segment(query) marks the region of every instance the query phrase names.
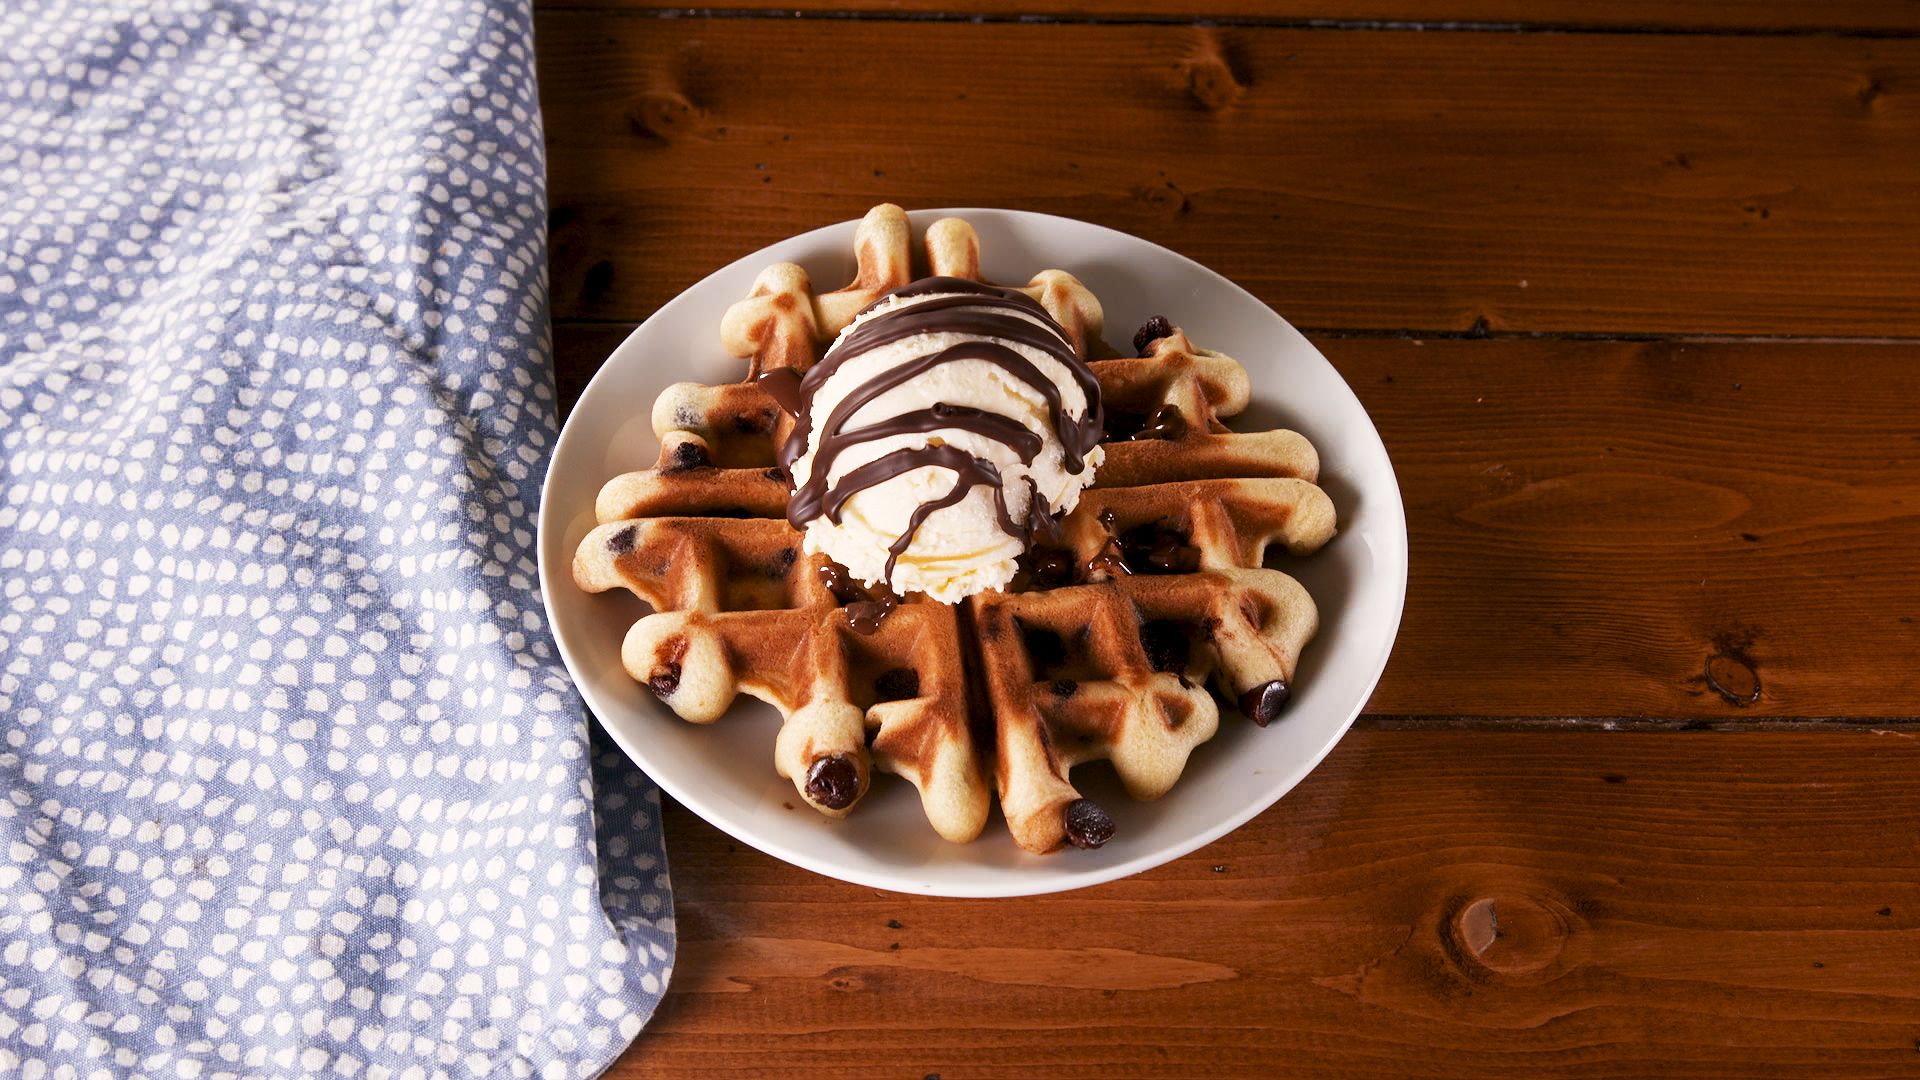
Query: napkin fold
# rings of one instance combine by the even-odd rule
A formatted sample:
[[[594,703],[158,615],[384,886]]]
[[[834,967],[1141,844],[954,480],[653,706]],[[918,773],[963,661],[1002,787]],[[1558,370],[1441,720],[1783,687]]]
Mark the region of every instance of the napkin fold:
[[[675,942],[656,794],[617,754],[596,748],[546,628],[534,565],[536,499],[556,427],[547,312],[544,165],[528,3],[482,0],[135,1],[0,6],[0,1077],[593,1076],[637,1033],[665,988]]]

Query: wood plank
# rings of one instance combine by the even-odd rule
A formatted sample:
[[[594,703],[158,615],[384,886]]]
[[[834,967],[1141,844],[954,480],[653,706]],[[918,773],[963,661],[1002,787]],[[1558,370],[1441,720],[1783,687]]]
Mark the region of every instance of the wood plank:
[[[1376,713],[1504,716],[1674,717],[1713,721],[1776,717],[1913,715],[1920,700],[1920,577],[1913,573],[1920,528],[1920,346],[1826,344],[1321,339],[1318,343],[1363,399],[1393,457],[1408,511],[1412,557],[1408,602],[1395,654],[1369,708]],[[557,347],[563,398],[569,402],[627,328],[560,326]]]
[[[1801,0],[1405,0],[1163,0],[1059,0],[1043,5],[1007,0],[977,0],[964,4],[943,0],[737,0],[724,6],[729,10],[775,13],[866,13],[878,16],[1000,17],[1128,20],[1208,19],[1223,20],[1405,22],[1432,24],[1482,23],[1648,29],[1736,29],[1787,32],[1890,31],[1920,29],[1920,8],[1906,0],[1848,0],[1811,5]],[[644,0],[537,0],[540,10],[593,9],[682,13],[689,5]]]
[[[554,310],[559,317],[637,318],[721,263],[800,230],[857,215],[884,198],[910,205],[999,205],[1070,214],[1124,229],[1196,256],[1248,286],[1300,325],[1322,327],[1877,335],[1920,335],[1920,206],[1913,171],[1920,154],[1920,40],[1635,35],[1348,33],[1268,29],[621,17],[552,11],[538,21],[554,209]]]
[[[1251,824],[1199,853],[1142,876],[1078,893],[1018,900],[952,901],[902,897],[832,882],[744,848],[677,808],[667,812],[680,948],[666,1004],[610,1077],[1121,1076],[1462,1077],[1752,1076],[1794,1070],[1832,1077],[1908,1075],[1920,1059],[1920,852],[1920,742],[1910,734],[1544,734],[1478,731],[1356,732],[1301,787]]]

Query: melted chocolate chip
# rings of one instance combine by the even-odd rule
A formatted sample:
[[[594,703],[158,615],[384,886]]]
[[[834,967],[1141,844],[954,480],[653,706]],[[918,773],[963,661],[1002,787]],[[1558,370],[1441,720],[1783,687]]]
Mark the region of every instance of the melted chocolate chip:
[[[844,809],[852,805],[859,793],[858,769],[852,759],[845,755],[833,755],[816,760],[809,770],[805,786],[807,796],[823,807],[835,810]]]
[[[648,682],[649,689],[655,696],[663,699],[672,695],[678,688],[682,674],[682,665],[678,662],[667,662],[662,667],[659,674],[654,675]]]
[[[1263,728],[1277,718],[1290,697],[1290,689],[1283,679],[1276,679],[1250,689],[1239,698],[1240,711]]]
[[[664,641],[657,647],[654,666],[657,673],[648,682],[649,689],[658,697],[665,699],[678,689],[682,675],[682,662],[689,648],[689,640],[683,636],[674,636]]]
[[[1186,434],[1188,427],[1187,422],[1176,406],[1169,404],[1158,408],[1151,417],[1144,419],[1138,429],[1127,435],[1124,441],[1177,440]]]
[[[1089,577],[1104,572],[1110,576],[1131,576],[1135,570],[1128,564],[1126,552],[1113,531],[1117,516],[1111,508],[1100,510],[1097,520],[1108,536],[1101,549],[1086,562],[1082,572]]]
[[[1155,672],[1174,673],[1183,672],[1187,669],[1191,655],[1191,646],[1185,629],[1181,624],[1168,620],[1156,620],[1145,623],[1140,629],[1140,638],[1151,667]]]
[[[1033,585],[1042,588],[1059,588],[1070,584],[1073,571],[1073,561],[1068,551],[1052,547],[1035,547],[1028,551],[1028,563]]]
[[[764,473],[767,479],[781,483],[789,483],[789,476],[785,470],[777,466],[766,469]]]
[[[1106,416],[1106,425],[1100,435],[1101,442],[1133,442],[1133,437],[1146,429],[1146,413],[1129,413],[1129,411],[1107,411]]]
[[[772,398],[777,406],[789,415],[798,415],[804,406],[806,399],[801,390],[802,379],[800,373],[788,368],[782,368],[763,373],[756,381],[758,386]]]
[[[819,568],[822,582],[846,610],[850,628],[863,635],[872,635],[899,603],[899,598],[884,586],[872,590],[860,584],[843,566],[830,562]]]
[[[1050,687],[1053,694],[1063,698],[1071,696],[1078,691],[1079,685],[1076,681],[1069,679],[1061,679],[1053,682]]]
[[[830,562],[820,567],[819,574],[825,586],[832,594],[841,605],[869,598],[866,589],[853,579],[849,571],[837,563]]]
[[[1159,523],[1149,523],[1126,531],[1119,538],[1120,553],[1127,563],[1135,572],[1161,574],[1184,574],[1199,571],[1200,549],[1188,543],[1184,535]]]
[[[1143,430],[1148,422],[1148,417],[1145,413],[1109,410],[1105,416],[1103,440],[1109,442],[1131,441],[1134,435]]]
[[[898,605],[897,598],[889,594],[880,600],[860,601],[845,606],[850,629],[864,636],[873,634]]]
[[[1041,675],[1064,663],[1068,657],[1065,643],[1059,634],[1044,628],[1035,628],[1022,625],[1021,630],[1024,647],[1035,675]]]
[[[629,526],[610,536],[607,541],[607,548],[610,553],[617,556],[624,554],[632,550],[637,538],[637,526]]]
[[[674,448],[667,472],[680,472],[708,466],[711,462],[705,448],[696,442],[679,442]]]
[[[1077,848],[1092,849],[1101,847],[1111,839],[1115,831],[1114,822],[1098,805],[1082,797],[1067,805],[1063,814],[1063,824],[1068,842]]]
[[[876,703],[909,699],[920,696],[920,681],[917,671],[911,668],[896,668],[888,671],[879,676],[875,681]]]
[[[758,413],[736,415],[733,419],[733,426],[736,432],[745,435],[762,435],[771,433],[777,415],[765,411]]]
[[[794,548],[783,548],[774,556],[769,568],[769,575],[776,578],[783,577],[789,573],[798,556],[798,551]]]
[[[1171,335],[1174,329],[1167,318],[1161,315],[1157,315],[1148,319],[1139,329],[1134,336],[1132,342],[1138,356],[1144,357],[1150,355],[1150,347],[1153,342]]]

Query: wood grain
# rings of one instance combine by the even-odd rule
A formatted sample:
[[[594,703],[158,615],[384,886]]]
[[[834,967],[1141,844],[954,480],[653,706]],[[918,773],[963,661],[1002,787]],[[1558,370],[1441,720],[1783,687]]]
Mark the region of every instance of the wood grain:
[[[1793,1072],[1831,1077],[1912,1075],[1920,1057],[1920,853],[1911,840],[1920,821],[1920,741],[1907,734],[1543,734],[1478,731],[1359,732],[1278,806],[1202,852],[1131,880],[1063,896],[980,902],[915,899],[834,883],[735,844],[679,809],[668,812],[680,947],[667,1002],[612,1077],[999,1077],[1754,1076]]]
[[[874,17],[1005,17],[1083,20],[1152,20],[1199,19],[1251,22],[1415,22],[1439,30],[1465,23],[1544,27],[1605,27],[1640,31],[1723,29],[1780,32],[1891,32],[1920,29],[1920,8],[1906,0],[1848,0],[1816,4],[1795,0],[1563,0],[1233,0],[1059,0],[1043,5],[1006,0],[797,0],[739,0],[724,6],[728,12],[862,14]],[[646,0],[538,0],[540,10],[591,9],[672,14],[686,13],[690,6]]]
[[[1920,159],[1920,40],[1677,35],[1337,33],[1278,29],[620,17],[549,11],[538,23],[554,210],[554,310],[559,317],[638,318],[716,266],[772,241],[892,199],[907,205],[999,205],[1069,214],[1124,229],[1203,259],[1307,327],[1690,333],[1920,335],[1920,207],[1913,168]]]
[[[1408,715],[1663,717],[1719,722],[1773,717],[1912,716],[1920,704],[1920,579],[1913,571],[1920,529],[1920,347],[1834,344],[1321,339],[1318,344],[1363,399],[1393,458],[1408,512],[1412,556],[1409,592],[1400,638],[1370,710]],[[562,396],[568,402],[627,328],[562,326],[557,339]]]

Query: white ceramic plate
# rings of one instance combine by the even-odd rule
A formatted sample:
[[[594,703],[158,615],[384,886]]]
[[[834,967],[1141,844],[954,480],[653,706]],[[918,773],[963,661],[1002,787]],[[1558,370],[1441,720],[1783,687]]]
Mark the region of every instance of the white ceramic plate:
[[[758,271],[775,261],[805,265],[818,289],[835,289],[851,278],[853,220],[802,234],[738,260],[680,294],[634,331],[605,362],[575,407],[554,449],[539,517],[540,584],[560,652],[588,706],[627,754],[676,800],[742,842],[824,875],[883,889],[949,896],[1005,896],[1045,893],[1101,883],[1158,866],[1213,841],[1273,804],[1322,760],[1362,708],[1383,670],[1398,627],[1407,577],[1407,541],[1402,503],[1388,456],[1364,409],[1337,372],[1306,339],[1249,293],[1190,259],[1130,235],[1072,219],[992,208],[913,211],[916,234],[939,217],[962,216],[977,229],[987,278],[1017,284],[1043,268],[1060,267],[1077,275],[1104,303],[1108,339],[1124,350],[1135,328],[1151,315],[1163,313],[1200,343],[1240,359],[1252,376],[1253,406],[1233,424],[1242,431],[1285,426],[1306,434],[1320,451],[1323,485],[1339,512],[1339,534],[1321,553],[1283,564],[1309,590],[1319,608],[1322,629],[1303,654],[1288,712],[1264,730],[1233,714],[1223,714],[1219,735],[1197,749],[1172,793],[1151,804],[1129,801],[1104,763],[1076,768],[1073,782],[1112,814],[1118,833],[1104,848],[1036,856],[1017,849],[996,812],[979,840],[962,846],[945,842],[927,825],[910,784],[876,772],[873,786],[848,820],[832,822],[807,807],[771,766],[779,713],[745,695],[721,721],[704,727],[682,721],[625,673],[618,654],[625,631],[647,608],[626,593],[585,594],[571,582],[571,555],[593,523],[593,499],[605,479],[656,460],[649,413],[657,393],[675,381],[718,383],[741,379],[744,365],[718,345],[718,326],[726,307],[747,294]]]

